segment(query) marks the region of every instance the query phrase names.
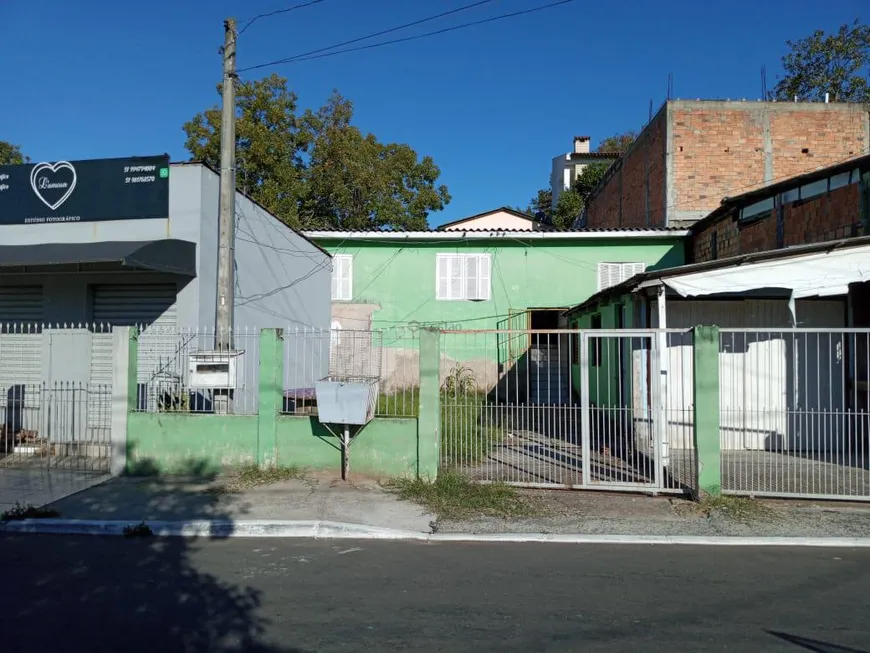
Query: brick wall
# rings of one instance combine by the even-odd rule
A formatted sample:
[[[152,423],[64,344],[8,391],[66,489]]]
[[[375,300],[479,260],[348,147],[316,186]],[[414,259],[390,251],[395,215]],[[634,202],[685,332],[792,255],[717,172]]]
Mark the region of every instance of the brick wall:
[[[861,220],[860,184],[854,183],[828,193],[798,202],[789,203],[783,206],[782,246],[786,247],[827,241],[870,234]],[[765,217],[742,225],[738,223],[736,211],[692,235],[690,248],[691,262],[701,262],[744,254],[778,249],[776,209]]]
[[[587,227],[594,228],[665,226],[686,226],[702,218],[719,206],[723,197],[739,195],[769,183],[831,165],[850,157],[868,153],[870,134],[867,110],[859,104],[785,103],[690,101],[669,101],[643,131],[634,147],[615,166],[614,173],[591,199],[587,211]]]
[[[665,226],[665,160],[667,115],[664,107],[653,119],[630,149],[613,167],[608,179],[587,209],[587,226],[591,228],[608,228]]]

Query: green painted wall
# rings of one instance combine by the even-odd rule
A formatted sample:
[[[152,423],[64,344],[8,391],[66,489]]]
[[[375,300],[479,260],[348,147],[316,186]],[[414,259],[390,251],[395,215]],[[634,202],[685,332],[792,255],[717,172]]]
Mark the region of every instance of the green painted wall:
[[[260,338],[259,410],[257,415],[248,416],[178,413],[146,413],[132,411],[136,404],[131,400],[127,426],[127,472],[131,474],[171,474],[204,475],[248,463],[332,470],[339,476],[342,462],[338,439],[314,417],[279,415],[283,390],[279,379],[283,379],[283,342],[277,329],[263,329]],[[409,475],[435,479],[438,470],[439,436],[438,333],[425,330],[421,337],[419,364],[422,369],[419,396],[422,417],[418,418],[376,418],[355,434],[350,456],[350,472],[381,478]],[[132,373],[127,396],[136,396],[136,342],[131,338],[130,355]]]
[[[258,445],[258,416],[225,416],[185,414],[142,413],[134,412],[128,416],[128,472],[132,474],[206,474],[257,461]],[[351,472],[382,478],[405,475],[416,475],[419,468],[417,420],[413,418],[401,419],[374,419],[359,433],[351,448]],[[341,468],[341,456],[337,440],[315,417],[277,416],[276,421],[274,458],[271,454],[268,462],[275,460],[279,466],[298,466],[311,469],[333,470],[338,474]]]
[[[375,304],[381,307],[373,313],[373,328],[385,328],[410,323],[429,324],[442,328],[487,329],[506,328],[509,311],[540,307],[569,307],[584,301],[597,291],[597,263],[602,262],[646,262],[649,269],[661,269],[684,264],[684,248],[680,238],[596,238],[522,241],[521,236],[497,239],[497,245],[492,244],[493,239],[436,242],[344,239],[319,239],[318,243],[333,254],[353,255],[353,304]],[[436,257],[437,253],[491,253],[492,297],[489,301],[436,301]]]

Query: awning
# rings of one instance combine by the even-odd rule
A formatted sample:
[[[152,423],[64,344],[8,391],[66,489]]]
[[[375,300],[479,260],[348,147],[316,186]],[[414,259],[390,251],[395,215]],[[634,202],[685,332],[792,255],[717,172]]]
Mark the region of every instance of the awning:
[[[0,268],[93,263],[117,263],[125,267],[196,277],[196,245],[192,242],[174,239],[164,239],[151,241],[107,241],[91,243],[57,243],[28,245],[0,246]]]
[[[791,291],[790,308],[794,319],[794,299],[830,296],[847,294],[849,284],[870,280],[870,246],[862,246],[728,267],[663,278],[660,281],[683,297],[693,297],[725,293],[733,293],[774,288]]]

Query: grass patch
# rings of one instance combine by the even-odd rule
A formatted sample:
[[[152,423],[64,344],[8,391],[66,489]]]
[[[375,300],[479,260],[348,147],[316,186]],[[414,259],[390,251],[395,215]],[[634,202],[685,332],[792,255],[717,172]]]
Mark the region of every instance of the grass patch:
[[[458,520],[481,516],[508,518],[531,516],[535,513],[534,506],[520,495],[514,488],[503,484],[476,484],[461,474],[447,472],[441,474],[434,483],[418,479],[401,478],[390,481],[386,486],[397,492],[400,498],[418,503],[426,508],[440,519]]]
[[[226,494],[239,493],[256,487],[303,478],[305,474],[305,470],[297,466],[281,467],[261,467],[255,464],[248,464],[239,468],[226,483],[209,488],[207,492],[211,494]]]
[[[698,502],[698,507],[705,516],[709,517],[715,514],[719,514],[730,519],[743,522],[773,517],[773,512],[770,507],[761,501],[750,497],[723,495],[717,496],[707,495]]]
[[[0,514],[0,521],[10,521],[30,519],[55,518],[59,517],[60,513],[50,506],[41,507],[37,507],[30,505],[23,505],[16,502],[14,507]]]

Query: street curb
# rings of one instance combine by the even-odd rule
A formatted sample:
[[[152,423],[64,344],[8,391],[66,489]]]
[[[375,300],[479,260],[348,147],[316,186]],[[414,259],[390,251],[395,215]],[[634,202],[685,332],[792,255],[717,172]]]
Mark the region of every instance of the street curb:
[[[164,537],[199,537],[218,538],[251,537],[272,537],[304,539],[342,539],[438,542],[594,544],[713,546],[870,548],[870,537],[781,537],[626,535],[520,533],[483,534],[465,533],[425,533],[330,521],[233,520],[191,520],[187,521],[145,521],[153,535]],[[123,535],[125,527],[136,526],[137,522],[110,520],[33,519],[0,523],[0,533],[21,534],[106,535],[114,536]]]

